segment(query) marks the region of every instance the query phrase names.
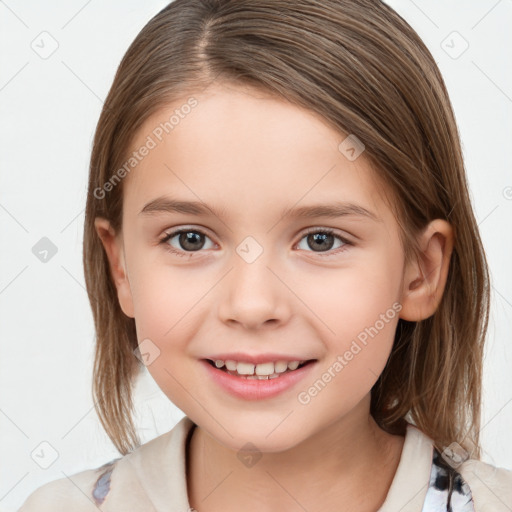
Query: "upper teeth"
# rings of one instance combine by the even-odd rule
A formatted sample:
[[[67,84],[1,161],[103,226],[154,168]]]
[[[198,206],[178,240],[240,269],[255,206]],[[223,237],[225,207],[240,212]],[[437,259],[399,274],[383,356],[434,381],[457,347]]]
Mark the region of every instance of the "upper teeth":
[[[243,362],[239,362],[232,360],[216,360],[215,364],[217,368],[221,368],[225,365],[228,370],[237,372],[242,375],[252,375],[254,374],[264,376],[269,376],[275,373],[282,373],[289,369],[290,370],[294,370],[305,361],[294,361],[288,362],[284,361],[270,362],[255,364]]]

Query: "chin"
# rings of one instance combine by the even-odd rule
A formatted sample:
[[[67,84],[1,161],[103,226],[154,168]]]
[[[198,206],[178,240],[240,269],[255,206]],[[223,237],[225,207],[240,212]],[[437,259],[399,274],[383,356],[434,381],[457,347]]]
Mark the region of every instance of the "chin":
[[[306,432],[303,427],[295,425],[281,417],[275,421],[266,421],[262,419],[258,420],[250,421],[241,418],[239,422],[233,422],[233,420],[226,422],[226,430],[216,423],[209,425],[205,430],[220,443],[230,450],[237,452],[241,450],[253,450],[263,453],[275,453],[287,451],[293,448],[305,440]],[[223,424],[221,419],[217,418],[220,424]]]

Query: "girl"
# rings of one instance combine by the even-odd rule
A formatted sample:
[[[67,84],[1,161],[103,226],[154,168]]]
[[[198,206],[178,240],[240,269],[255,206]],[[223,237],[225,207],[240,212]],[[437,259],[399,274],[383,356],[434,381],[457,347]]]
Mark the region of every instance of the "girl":
[[[359,512],[505,511],[512,509],[512,471],[482,463],[479,442],[482,361],[489,306],[489,280],[485,257],[471,205],[457,129],[444,82],[431,54],[410,26],[386,4],[368,0],[175,0],[151,20],[132,43],[119,68],[98,123],[91,160],[84,238],[85,276],[97,334],[93,393],[101,422],[122,456],[101,466],[44,485],[32,493],[20,510],[196,511],[355,510]],[[145,367],[163,391],[186,415],[171,431],[141,446],[132,421],[132,383]]]

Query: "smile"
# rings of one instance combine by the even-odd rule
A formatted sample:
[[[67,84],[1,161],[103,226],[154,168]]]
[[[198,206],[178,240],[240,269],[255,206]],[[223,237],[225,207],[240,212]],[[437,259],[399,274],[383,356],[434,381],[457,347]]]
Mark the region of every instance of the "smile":
[[[303,361],[280,361],[255,364],[231,360],[214,360],[216,361],[208,360],[211,365],[231,375],[247,379],[267,380],[277,378],[284,374],[294,371],[313,360]]]
[[[256,365],[249,363],[242,363],[228,360],[220,362],[206,359],[200,361],[215,386],[235,397],[247,400],[259,400],[273,397],[290,389],[312,371],[318,360],[296,361],[289,361],[284,371],[277,372],[285,367],[277,362],[277,369],[274,362],[261,363]],[[257,375],[256,370],[260,372],[273,372],[267,375]],[[236,369],[230,371],[230,367]],[[292,368],[287,367],[290,363]],[[240,374],[238,370],[242,370]]]

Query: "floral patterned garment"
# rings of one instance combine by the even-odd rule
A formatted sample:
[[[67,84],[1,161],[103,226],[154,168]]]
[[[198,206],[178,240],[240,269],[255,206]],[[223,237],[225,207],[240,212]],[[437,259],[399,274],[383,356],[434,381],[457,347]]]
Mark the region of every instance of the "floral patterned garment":
[[[98,468],[98,471],[102,470],[100,475],[96,482],[92,493],[94,501],[96,505],[101,505],[104,501],[107,495],[110,490],[110,484],[111,476],[115,466],[115,463],[121,458],[117,458],[109,462]]]
[[[442,458],[441,454],[434,447],[432,464],[429,485],[422,510],[422,512],[475,512],[471,492],[469,487],[458,472]],[[102,470],[100,475],[97,480],[92,494],[96,505],[101,505],[107,496],[110,489],[110,482],[111,476],[118,458],[111,461],[97,469]]]
[[[453,467],[445,461],[437,449],[434,448],[432,465],[429,485],[422,510],[422,512],[475,512],[474,505],[470,489],[468,485],[454,467]]]

